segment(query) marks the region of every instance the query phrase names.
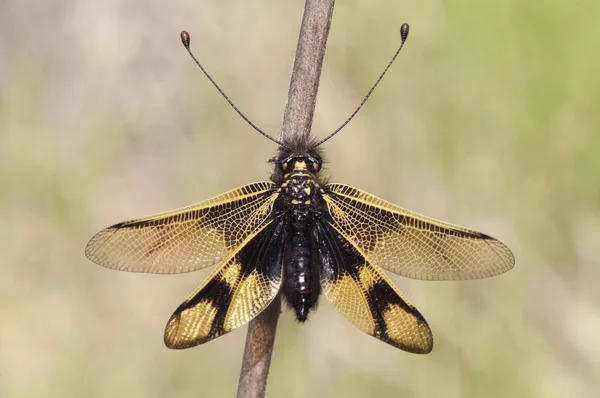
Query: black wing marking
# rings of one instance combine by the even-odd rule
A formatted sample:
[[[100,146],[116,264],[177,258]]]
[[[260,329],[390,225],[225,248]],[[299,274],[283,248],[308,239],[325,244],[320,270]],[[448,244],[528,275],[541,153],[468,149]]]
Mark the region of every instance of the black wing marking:
[[[269,305],[276,297],[281,285],[283,262],[283,244],[286,234],[283,222],[275,221],[268,226],[234,255],[229,261],[218,267],[204,283],[178,307],[167,323],[164,340],[167,347],[177,349],[189,348],[206,342],[231,331],[250,321]]]
[[[382,272],[365,259],[353,245],[324,222],[320,220],[316,225],[314,238],[317,242],[318,252],[322,264],[321,279],[323,291],[328,299],[343,316],[361,330],[393,346],[412,353],[429,353],[433,346],[433,337],[428,324],[416,308],[409,303]]]

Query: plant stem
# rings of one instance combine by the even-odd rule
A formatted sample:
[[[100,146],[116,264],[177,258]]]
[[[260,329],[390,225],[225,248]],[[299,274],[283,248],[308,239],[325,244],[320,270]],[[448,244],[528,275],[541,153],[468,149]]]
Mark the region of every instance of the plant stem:
[[[310,134],[316,101],[322,66],[335,0],[306,0],[288,96],[288,100],[284,116],[281,135],[282,140],[289,141],[307,140]],[[249,398],[255,398],[264,397],[275,337],[276,329],[281,307],[281,299],[279,295],[270,305],[249,324],[238,390],[238,397]]]

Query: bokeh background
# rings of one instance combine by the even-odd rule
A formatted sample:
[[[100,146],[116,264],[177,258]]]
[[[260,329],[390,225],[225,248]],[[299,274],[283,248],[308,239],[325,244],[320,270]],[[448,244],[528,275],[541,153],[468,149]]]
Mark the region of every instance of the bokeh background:
[[[600,27],[599,1],[415,1],[355,0],[336,4],[312,133],[321,137],[336,128],[359,102],[399,44],[399,24],[409,21],[412,29],[404,51],[370,101],[347,128],[325,146],[331,180],[347,183],[429,216],[479,229],[505,242],[516,253],[516,268],[494,279],[462,282],[423,282],[391,277],[428,319],[437,341],[433,352],[425,357],[400,352],[360,332],[335,313],[325,300],[308,324],[298,325],[288,311],[281,316],[268,389],[270,397],[595,397],[600,388],[600,111]],[[163,347],[162,335],[167,319],[180,302],[202,282],[210,270],[174,276],[123,273],[104,269],[85,259],[83,252],[88,239],[98,230],[116,222],[187,205],[270,175],[274,145],[254,132],[227,105],[192,62],[178,40],[182,28],[192,33],[192,49],[239,107],[258,125],[277,136],[280,128],[303,8],[303,1],[146,1],[4,0],[0,14],[0,364],[0,397],[219,397],[235,395],[245,337],[245,327],[200,347],[174,352]]]

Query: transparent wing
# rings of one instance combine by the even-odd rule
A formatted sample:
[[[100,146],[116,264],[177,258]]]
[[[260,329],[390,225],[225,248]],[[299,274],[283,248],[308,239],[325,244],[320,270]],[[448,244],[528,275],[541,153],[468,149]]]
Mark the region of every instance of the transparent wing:
[[[401,208],[358,189],[340,184],[330,184],[325,187],[324,197],[331,218],[330,223],[334,228],[354,245],[369,262],[402,276],[423,280],[472,279],[490,277],[507,271],[514,266],[514,257],[510,250],[501,242],[480,232],[428,218]]]
[[[161,273],[179,273],[197,270],[219,263],[254,237],[266,224],[270,217],[274,201],[277,195],[271,182],[260,182],[247,185],[194,205],[165,213],[137,219],[116,224],[101,231],[90,240],[85,251],[86,255],[91,261],[108,268],[136,272]]]
[[[167,347],[175,349],[189,348],[211,340],[239,327],[253,319],[275,299],[280,288],[283,264],[283,223],[279,222],[270,224],[258,235],[215,270],[202,286],[180,305],[168,321],[165,332],[164,340]]]
[[[362,256],[355,247],[327,225],[322,223],[317,226],[316,239],[319,245],[319,254],[322,265],[321,272],[321,282],[324,294],[342,315],[362,331],[393,346],[412,353],[429,353],[433,346],[433,337],[427,322],[415,307],[411,305],[391,283],[385,275]]]

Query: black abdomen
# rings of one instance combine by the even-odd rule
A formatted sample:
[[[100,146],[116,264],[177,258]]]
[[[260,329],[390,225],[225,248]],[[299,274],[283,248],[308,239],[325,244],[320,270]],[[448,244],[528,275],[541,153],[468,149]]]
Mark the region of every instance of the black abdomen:
[[[289,259],[286,263],[284,273],[285,277],[284,286],[284,293],[289,304],[295,311],[297,319],[302,322],[306,320],[310,309],[317,304],[318,297],[320,290],[319,278],[312,260],[312,247],[309,230],[298,225],[296,229],[292,224],[289,251]]]

